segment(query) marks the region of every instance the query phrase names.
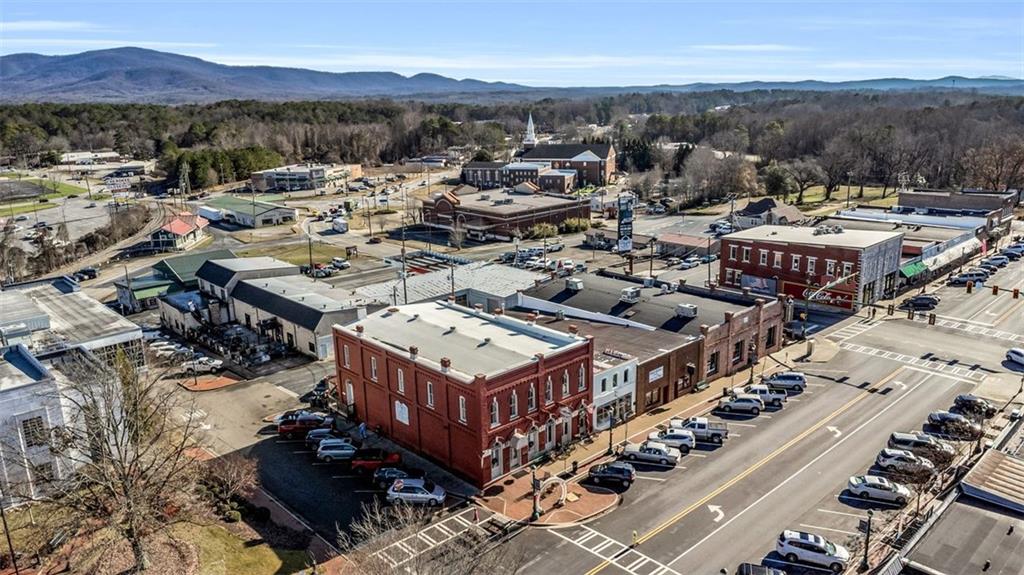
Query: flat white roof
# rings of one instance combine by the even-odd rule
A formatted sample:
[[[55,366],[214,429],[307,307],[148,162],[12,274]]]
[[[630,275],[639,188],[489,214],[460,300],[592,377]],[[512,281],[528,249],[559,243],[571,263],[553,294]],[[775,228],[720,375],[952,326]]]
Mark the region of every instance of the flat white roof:
[[[448,374],[471,382],[476,374],[491,375],[504,372],[535,361],[536,354],[553,354],[587,343],[583,337],[575,336],[506,316],[496,316],[446,302],[429,302],[398,306],[382,310],[348,326],[334,326],[354,336],[371,339],[392,350],[407,353],[411,345],[419,349],[416,361],[424,363],[437,370],[443,357],[452,360]],[[359,325],[364,329],[361,336],[356,329]]]
[[[840,232],[820,233],[816,234],[816,228],[810,227],[764,225],[722,236],[726,239],[737,240],[760,241],[855,248],[864,248],[902,236],[902,232],[844,229]]]

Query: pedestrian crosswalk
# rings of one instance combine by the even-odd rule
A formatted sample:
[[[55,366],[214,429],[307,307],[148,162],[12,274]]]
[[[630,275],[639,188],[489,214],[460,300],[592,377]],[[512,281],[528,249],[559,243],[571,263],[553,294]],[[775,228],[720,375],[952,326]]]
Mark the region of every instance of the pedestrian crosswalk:
[[[841,342],[846,341],[863,333],[876,326],[878,323],[857,322],[825,335],[826,339],[830,339],[836,342]]]
[[[633,575],[681,575],[676,571],[643,553],[637,549],[617,541],[585,525],[578,525],[569,528],[551,529],[549,532],[606,561]]]
[[[963,379],[975,383],[980,383],[987,374],[972,367],[907,355],[896,352],[855,344],[845,341],[840,343],[840,348],[845,350],[895,361],[909,365]]]
[[[394,542],[372,554],[394,568],[401,570],[405,564],[471,530],[478,530],[485,535],[489,534],[483,526],[492,520],[507,521],[502,515],[476,507],[471,507],[461,512],[429,524],[412,534]]]
[[[949,318],[945,318],[937,317],[935,323],[936,326],[957,330],[976,335],[981,335],[1010,342],[1020,343],[1024,343],[1024,335],[998,330],[974,323],[970,323]],[[921,322],[928,322],[927,317],[915,317],[915,320]]]

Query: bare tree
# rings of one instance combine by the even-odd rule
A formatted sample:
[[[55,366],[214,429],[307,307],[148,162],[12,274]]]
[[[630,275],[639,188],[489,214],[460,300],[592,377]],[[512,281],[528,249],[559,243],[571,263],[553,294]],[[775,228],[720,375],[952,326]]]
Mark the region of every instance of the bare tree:
[[[1016,138],[1006,137],[979,148],[972,148],[968,150],[963,159],[966,184],[994,190],[1003,190],[1019,186],[1024,178],[1024,145]]]
[[[152,535],[191,516],[201,503],[194,490],[199,464],[189,455],[198,427],[189,404],[178,389],[141,376],[135,366],[123,352],[117,352],[113,369],[88,353],[72,351],[58,368],[67,378],[58,387],[58,400],[65,405],[63,424],[48,433],[49,449],[65,472],[64,477],[52,480],[44,491],[33,494],[70,521],[88,520],[111,529],[129,544],[134,561],[132,572],[144,572],[148,566],[147,545]],[[39,477],[39,470],[29,468],[29,475]]]
[[[802,204],[804,200],[804,194],[809,188],[822,183],[825,174],[816,159],[810,158],[801,158],[781,164],[782,168],[788,173],[797,191],[797,195],[796,204]]]
[[[387,506],[375,501],[363,507],[362,517],[349,526],[349,530],[338,533],[339,546],[349,563],[345,574],[376,575],[395,575],[399,574],[428,575],[514,575],[522,569],[527,559],[525,549],[515,541],[503,541],[481,527],[473,526],[428,549],[412,556],[402,549],[423,549],[424,540],[417,537],[420,532],[428,528],[431,514],[423,509],[406,505]]]

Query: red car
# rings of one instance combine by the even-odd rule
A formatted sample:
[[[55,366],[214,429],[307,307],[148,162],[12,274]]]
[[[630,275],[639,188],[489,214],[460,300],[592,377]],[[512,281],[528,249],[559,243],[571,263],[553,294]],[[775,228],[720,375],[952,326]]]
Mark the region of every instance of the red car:
[[[401,462],[401,457],[399,453],[388,452],[379,448],[367,448],[358,450],[351,460],[351,469],[354,471],[364,471],[370,473],[374,473],[378,469],[386,465],[393,466]]]
[[[296,417],[290,417],[282,419],[278,424],[277,430],[279,435],[290,438],[303,437],[311,430],[329,426],[331,421],[321,416],[312,414],[301,414]]]

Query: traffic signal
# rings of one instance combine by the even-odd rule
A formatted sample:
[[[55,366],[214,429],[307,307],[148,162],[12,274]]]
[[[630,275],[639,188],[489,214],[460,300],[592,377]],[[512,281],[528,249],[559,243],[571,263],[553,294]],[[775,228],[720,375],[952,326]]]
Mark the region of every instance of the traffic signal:
[[[935,325],[936,319],[936,314],[934,313],[930,313],[928,317],[928,324],[931,325]]]
[[[1019,288],[1014,288],[1012,292],[1012,298],[1014,299],[1018,299],[1020,294],[1020,292]]]
[[[887,315],[893,315],[895,310],[895,305],[891,303],[889,303],[886,310]]]
[[[974,283],[973,281],[968,281],[966,285],[966,293],[971,294],[973,289]]]
[[[998,295],[999,291],[999,287],[995,285],[993,285],[992,288],[992,295]]]

